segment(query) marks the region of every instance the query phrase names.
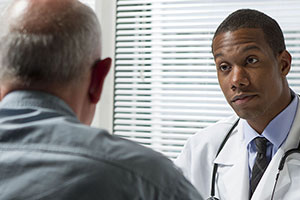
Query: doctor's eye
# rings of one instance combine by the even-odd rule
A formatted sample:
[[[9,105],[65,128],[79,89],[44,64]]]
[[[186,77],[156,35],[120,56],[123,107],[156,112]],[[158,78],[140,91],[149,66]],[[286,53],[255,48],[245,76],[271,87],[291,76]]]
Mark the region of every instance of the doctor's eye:
[[[254,64],[258,62],[258,59],[251,57],[249,57],[246,59],[246,63],[249,64]]]
[[[220,64],[222,65],[218,65],[220,66],[218,67],[220,71],[225,72],[230,71],[231,70],[231,66],[230,66],[226,64]]]

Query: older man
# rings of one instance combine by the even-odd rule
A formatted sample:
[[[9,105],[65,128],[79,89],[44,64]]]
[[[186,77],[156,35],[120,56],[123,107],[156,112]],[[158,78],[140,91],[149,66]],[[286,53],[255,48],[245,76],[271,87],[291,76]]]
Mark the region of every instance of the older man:
[[[96,104],[100,98],[104,78],[109,70],[111,62],[110,58],[100,59],[101,48],[100,33],[100,27],[96,17],[92,10],[75,0],[17,0],[12,3],[2,17],[2,23],[0,39],[0,91],[1,96],[0,113],[0,200],[17,199],[66,199],[70,200],[101,199],[113,200],[118,199],[150,199],[155,200],[164,199],[168,200],[201,199],[198,193],[186,179],[176,169],[170,161],[161,155],[134,143],[111,135],[104,130],[89,127],[94,115]]]

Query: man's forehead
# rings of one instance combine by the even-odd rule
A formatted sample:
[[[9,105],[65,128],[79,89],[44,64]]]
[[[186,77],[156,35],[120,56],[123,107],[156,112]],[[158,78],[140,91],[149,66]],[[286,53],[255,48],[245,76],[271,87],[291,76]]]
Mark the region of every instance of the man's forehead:
[[[221,51],[232,48],[233,47],[238,48],[242,48],[241,51],[246,51],[254,49],[259,49],[263,45],[267,45],[266,41],[265,40],[263,31],[260,29],[246,28],[242,28],[244,29],[239,29],[235,31],[229,31],[218,34],[214,39],[212,45],[212,51],[214,55]]]

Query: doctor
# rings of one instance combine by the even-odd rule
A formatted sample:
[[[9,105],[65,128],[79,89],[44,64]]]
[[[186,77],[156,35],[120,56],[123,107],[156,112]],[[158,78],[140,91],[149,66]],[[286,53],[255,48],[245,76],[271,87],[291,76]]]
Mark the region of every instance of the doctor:
[[[216,65],[219,84],[228,102],[237,115],[225,119],[205,129],[191,137],[188,141],[181,155],[177,158],[176,163],[203,196],[207,198],[212,196],[222,200],[233,200],[300,199],[300,154],[296,152],[291,154],[287,157],[275,188],[275,181],[280,161],[285,153],[291,149],[297,149],[300,141],[300,117],[299,98],[289,87],[286,77],[290,70],[291,64],[291,56],[286,49],[282,32],[276,21],[268,16],[256,10],[243,9],[234,12],[223,21],[215,32],[212,44],[212,51]]]

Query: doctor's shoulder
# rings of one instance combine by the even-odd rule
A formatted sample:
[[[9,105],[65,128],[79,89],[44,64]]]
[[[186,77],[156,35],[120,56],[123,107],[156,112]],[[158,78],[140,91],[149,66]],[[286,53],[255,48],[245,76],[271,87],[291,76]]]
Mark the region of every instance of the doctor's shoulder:
[[[197,163],[212,163],[218,149],[228,132],[235,123],[238,118],[235,114],[229,117],[221,120],[212,125],[205,128],[196,133],[189,138],[186,143],[182,151],[178,157],[175,161],[175,164],[181,168],[187,178],[188,176],[189,180],[191,175],[192,166]],[[213,156],[207,156],[211,154]]]
[[[194,150],[200,147],[211,146],[218,148],[221,143],[227,134],[229,129],[233,126],[238,118],[235,114],[231,116],[223,119],[201,130],[197,132],[189,138],[186,144],[186,147],[190,146],[189,147]]]

